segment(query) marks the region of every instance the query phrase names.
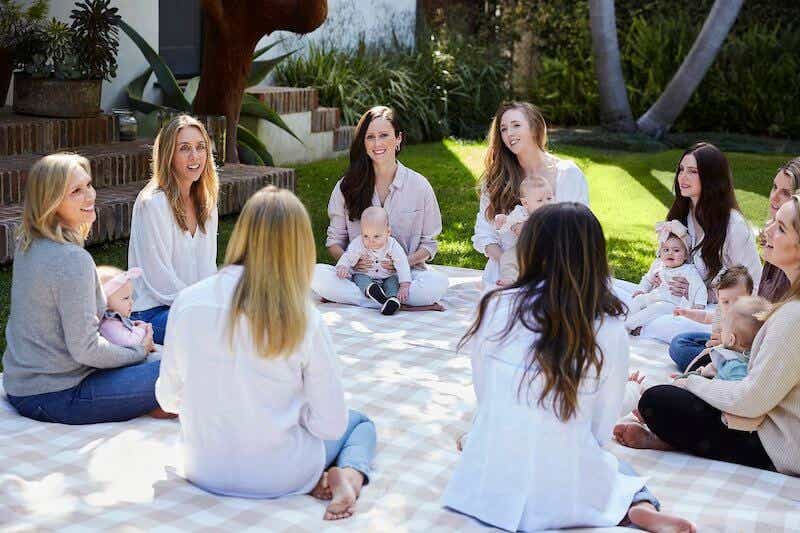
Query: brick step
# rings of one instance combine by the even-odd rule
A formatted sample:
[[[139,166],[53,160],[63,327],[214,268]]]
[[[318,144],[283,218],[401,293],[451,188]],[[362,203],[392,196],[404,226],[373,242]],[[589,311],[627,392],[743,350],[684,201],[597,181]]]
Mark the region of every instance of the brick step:
[[[150,162],[152,150],[152,140],[143,138],[134,141],[102,144],[81,147],[74,150],[88,159],[91,166],[94,187],[99,189],[129,183],[146,181],[150,174]],[[29,170],[33,164],[45,154],[39,153],[0,157],[0,205],[20,203],[24,200],[24,188]]]
[[[311,132],[314,133],[334,131],[341,126],[341,113],[339,108],[331,107],[319,107],[311,112]]]
[[[335,152],[349,150],[354,136],[356,127],[346,125],[337,127],[334,131],[333,143],[334,145],[333,149]]]
[[[238,213],[252,194],[269,184],[295,191],[295,169],[243,165],[239,164],[226,164],[220,173],[220,192],[218,205],[220,216]],[[131,216],[134,202],[144,183],[130,183],[98,190],[96,202],[97,219],[93,226],[88,242],[90,244],[113,241],[129,237]],[[15,247],[15,233],[21,222],[23,208],[21,203],[0,207],[0,263],[5,264],[12,261]]]
[[[309,87],[305,88],[285,87],[270,86],[268,87],[253,87],[246,89],[246,92],[255,96],[272,108],[279,114],[287,114],[313,111],[319,107],[319,100],[317,90]]]
[[[86,145],[109,143],[114,140],[114,119],[112,115],[103,114],[89,118],[51,118],[20,115],[12,113],[10,107],[0,108],[0,156],[4,156],[35,153],[50,153],[55,151],[71,149]]]

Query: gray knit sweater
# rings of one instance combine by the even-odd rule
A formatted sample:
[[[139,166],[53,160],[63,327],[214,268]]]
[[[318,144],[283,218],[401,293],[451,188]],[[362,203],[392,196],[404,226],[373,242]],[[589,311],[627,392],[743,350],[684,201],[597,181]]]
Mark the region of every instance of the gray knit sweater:
[[[26,251],[17,250],[13,266],[10,313],[6,328],[7,347],[3,357],[3,384],[6,392],[14,396],[27,396],[69,389],[79,384],[85,377],[98,368],[113,368],[141,362],[146,356],[143,346],[127,347],[115,346],[99,335],[98,329],[106,304],[93,259],[89,253],[80,246],[39,238],[34,241]]]

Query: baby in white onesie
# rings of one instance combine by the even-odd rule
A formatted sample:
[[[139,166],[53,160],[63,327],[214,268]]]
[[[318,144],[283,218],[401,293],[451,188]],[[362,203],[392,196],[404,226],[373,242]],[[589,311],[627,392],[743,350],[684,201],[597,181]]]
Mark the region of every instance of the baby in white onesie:
[[[524,178],[519,187],[520,203],[508,215],[500,214],[496,215],[494,221],[496,229],[502,234],[507,234],[511,233],[518,237],[522,225],[532,213],[542,206],[552,203],[554,199],[554,191],[549,181],[542,177],[536,176]],[[516,255],[516,238],[514,244],[505,250],[500,258],[500,279],[497,285],[508,286],[515,282],[519,274],[519,267]]]
[[[346,250],[337,263],[336,270],[337,276],[342,279],[350,278],[361,290],[369,298],[381,305],[380,312],[385,315],[391,315],[397,312],[408,297],[411,280],[410,266],[406,253],[400,244],[391,236],[387,213],[382,207],[372,206],[363,211],[360,219],[361,235],[350,242]],[[363,258],[370,262],[369,272],[357,272],[352,268]],[[395,271],[389,271],[381,264],[387,261],[391,262]]]
[[[625,325],[629,331],[634,331],[659,316],[672,314],[676,307],[705,308],[708,297],[706,285],[694,265],[687,261],[690,256],[691,243],[687,228],[677,220],[656,224],[659,247],[657,258],[640,282],[638,290],[634,293]],[[669,282],[676,277],[683,277],[689,282],[688,295],[679,297],[672,295],[669,289]],[[660,278],[660,283],[656,286],[656,277]]]

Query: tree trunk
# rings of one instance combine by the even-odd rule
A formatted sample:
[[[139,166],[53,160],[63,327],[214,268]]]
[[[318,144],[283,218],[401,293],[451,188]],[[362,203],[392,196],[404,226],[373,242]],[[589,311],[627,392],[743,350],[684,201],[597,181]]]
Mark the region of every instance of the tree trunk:
[[[744,0],[716,0],[701,30],[691,49],[678,70],[654,105],[637,121],[638,128],[646,134],[660,139],[668,130],[683,110],[713,62],[739,13]]]
[[[519,98],[525,99],[532,89],[536,67],[536,54],[533,29],[530,23],[521,18],[521,23],[518,29],[519,37],[513,44],[512,67],[512,89],[515,95]]]
[[[634,132],[636,127],[630,107],[621,64],[616,25],[614,0],[589,0],[591,33],[595,70],[598,81],[602,123],[606,128],[616,131]]]

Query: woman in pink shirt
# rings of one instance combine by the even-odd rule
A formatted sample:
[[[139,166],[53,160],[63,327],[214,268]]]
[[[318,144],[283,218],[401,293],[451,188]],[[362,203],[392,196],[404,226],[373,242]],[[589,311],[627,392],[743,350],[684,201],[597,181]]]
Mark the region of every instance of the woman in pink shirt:
[[[412,280],[406,304],[410,306],[429,306],[437,303],[449,286],[446,275],[426,269],[426,263],[434,257],[438,249],[436,238],[442,228],[441,215],[434,191],[426,178],[396,160],[401,148],[402,136],[393,110],[384,106],[376,106],[365,113],[358,122],[350,151],[350,164],[343,177],[334,187],[328,206],[329,222],[326,245],[333,260],[337,261],[344,252],[349,242],[361,235],[360,220],[362,211],[371,206],[381,206],[387,211],[392,235],[406,251],[412,271]],[[378,304],[364,296],[351,281],[338,278],[332,265],[317,264],[311,288],[322,298],[336,302],[375,308]],[[366,273],[369,269],[369,258],[363,257],[353,269]],[[393,269],[391,262],[382,263],[384,268]]]

